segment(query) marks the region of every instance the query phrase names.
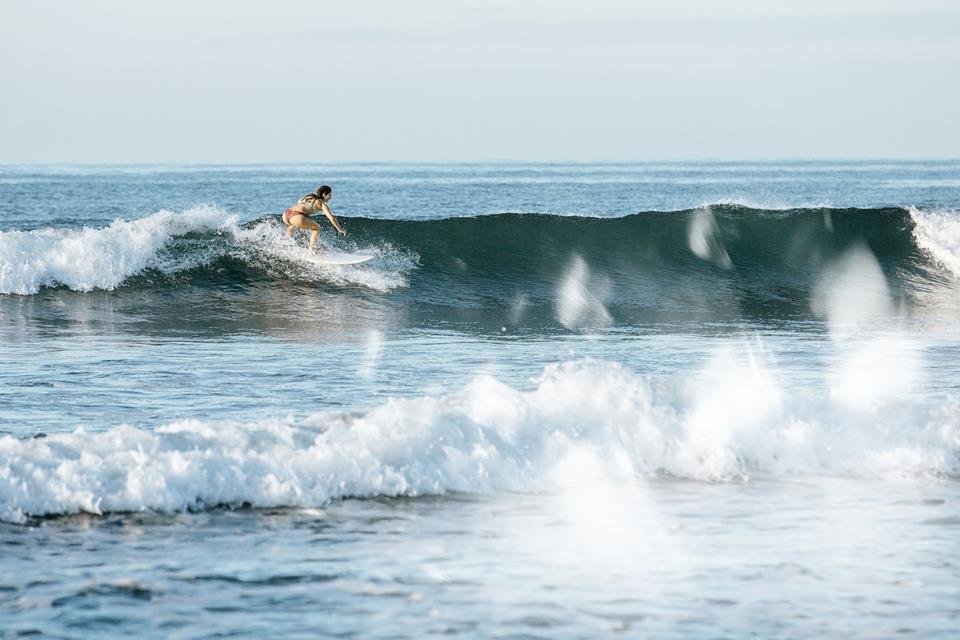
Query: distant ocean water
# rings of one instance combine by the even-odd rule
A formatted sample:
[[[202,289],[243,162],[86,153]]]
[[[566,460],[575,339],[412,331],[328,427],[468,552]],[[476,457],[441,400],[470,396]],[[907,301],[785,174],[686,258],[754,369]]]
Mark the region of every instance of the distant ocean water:
[[[960,621],[960,516],[960,161],[888,162],[171,166],[0,166],[0,581],[0,636],[287,637],[660,637],[952,637]],[[323,246],[374,256],[360,266],[326,266],[301,236],[286,239],[279,212],[322,183],[333,186],[332,209],[349,231],[340,239],[321,218]]]

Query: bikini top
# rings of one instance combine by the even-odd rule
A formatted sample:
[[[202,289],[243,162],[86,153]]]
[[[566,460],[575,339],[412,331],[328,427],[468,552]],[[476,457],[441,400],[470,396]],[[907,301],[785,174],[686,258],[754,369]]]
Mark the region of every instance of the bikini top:
[[[310,212],[315,212],[321,210],[321,207],[324,201],[316,196],[316,194],[309,194],[298,200],[297,205],[305,205]]]

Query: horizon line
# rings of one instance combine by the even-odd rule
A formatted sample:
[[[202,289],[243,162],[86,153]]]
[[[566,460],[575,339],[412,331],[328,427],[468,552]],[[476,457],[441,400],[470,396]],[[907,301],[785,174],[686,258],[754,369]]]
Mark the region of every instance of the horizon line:
[[[558,164],[568,165],[575,164],[629,164],[736,163],[793,162],[861,163],[876,162],[960,162],[959,156],[763,156],[739,158],[710,157],[694,158],[673,157],[658,159],[522,159],[512,158],[478,159],[384,159],[306,160],[297,161],[285,160],[242,161],[220,160],[143,160],[121,161],[63,161],[59,160],[27,161],[0,160],[0,167],[67,167],[176,166],[293,166],[297,165],[318,166],[359,165],[419,165],[442,164],[467,165],[492,164],[537,164],[541,165]]]

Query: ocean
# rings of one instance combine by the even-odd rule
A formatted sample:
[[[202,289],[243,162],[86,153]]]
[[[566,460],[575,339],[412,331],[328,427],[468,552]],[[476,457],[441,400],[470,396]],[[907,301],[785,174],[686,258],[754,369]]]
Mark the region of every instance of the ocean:
[[[89,638],[584,638],[955,638],[960,617],[960,161],[810,161],[751,162],[45,166],[0,165],[0,637]],[[322,183],[334,188],[330,206],[349,232],[340,238],[320,216],[322,248],[373,256],[363,264],[336,267],[308,249],[305,231],[287,239],[279,213]]]

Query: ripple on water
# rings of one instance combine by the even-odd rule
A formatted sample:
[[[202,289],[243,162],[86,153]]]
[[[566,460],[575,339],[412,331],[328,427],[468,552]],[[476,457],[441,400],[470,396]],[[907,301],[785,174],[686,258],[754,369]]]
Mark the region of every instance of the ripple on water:
[[[340,574],[313,574],[311,575],[279,575],[260,578],[244,578],[228,575],[204,575],[179,578],[185,582],[199,583],[206,582],[220,582],[245,586],[262,587],[279,586],[297,584],[310,584],[330,582],[340,578]]]
[[[54,599],[50,604],[55,608],[75,605],[83,601],[115,597],[150,601],[155,595],[153,590],[134,582],[126,583],[101,584],[83,588],[72,594]]]

